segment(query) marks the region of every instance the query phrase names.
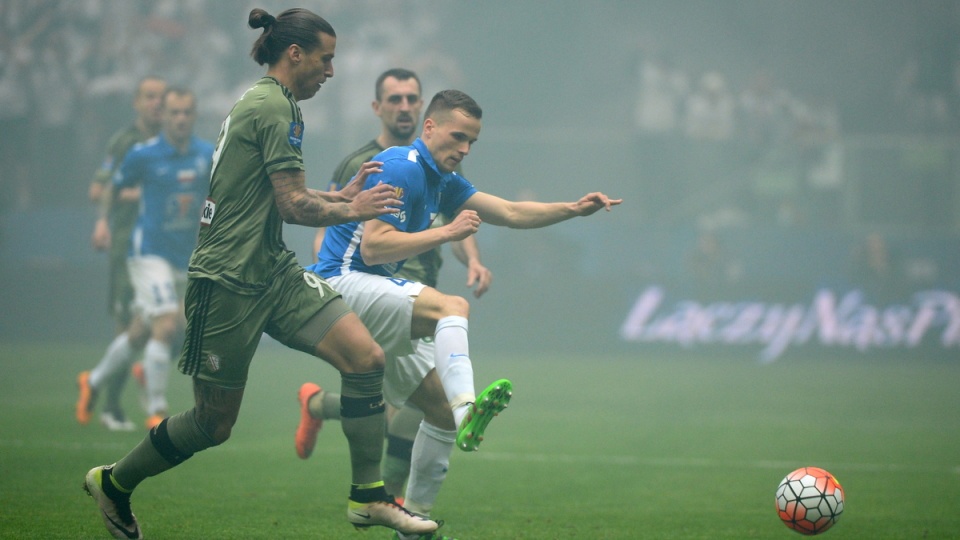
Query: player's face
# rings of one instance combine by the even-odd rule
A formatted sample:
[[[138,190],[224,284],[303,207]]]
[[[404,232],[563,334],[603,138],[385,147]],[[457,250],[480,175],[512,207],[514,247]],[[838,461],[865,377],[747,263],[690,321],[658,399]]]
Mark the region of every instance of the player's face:
[[[163,105],[163,95],[166,89],[166,84],[162,81],[158,79],[146,79],[141,83],[134,101],[134,108],[138,116],[146,126],[153,128],[159,128],[161,120]]]
[[[382,84],[381,101],[374,101],[372,105],[375,113],[381,120],[383,126],[393,138],[412,143],[419,121],[423,102],[419,85],[416,79],[399,80],[394,77],[386,77]]]
[[[163,130],[172,143],[184,142],[191,136],[196,117],[196,110],[194,97],[190,95],[183,95],[171,93],[166,96],[163,111]]]
[[[469,115],[458,109],[437,115],[435,118],[428,118],[424,123],[423,139],[434,160],[442,172],[452,172],[469,153],[472,145],[478,138],[481,128],[481,120]]]
[[[293,72],[293,86],[290,90],[298,101],[308,99],[314,96],[326,80],[334,75],[333,61],[336,42],[336,37],[320,32],[320,45],[311,51],[301,50],[298,57],[300,61],[296,63]]]

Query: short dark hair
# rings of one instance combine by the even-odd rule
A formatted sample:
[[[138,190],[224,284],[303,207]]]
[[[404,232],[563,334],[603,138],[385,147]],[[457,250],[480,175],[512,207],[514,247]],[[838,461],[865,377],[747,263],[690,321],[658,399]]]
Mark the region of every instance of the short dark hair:
[[[174,95],[186,97],[190,97],[193,102],[194,107],[196,107],[196,97],[195,93],[191,90],[185,87],[175,86],[171,86],[166,88],[163,94],[162,98],[162,102],[165,108],[167,98],[170,94]]]
[[[458,90],[444,90],[437,93],[432,99],[424,115],[424,118],[430,118],[439,113],[450,111],[457,109],[461,110],[468,115],[480,119],[482,118],[482,110],[475,100],[465,93]]]
[[[283,11],[279,16],[275,17],[264,10],[259,8],[255,8],[249,13],[248,24],[251,28],[264,28],[263,32],[255,42],[250,53],[254,60],[261,65],[274,65],[289,46],[295,43],[307,51],[312,51],[321,45],[316,33],[321,32],[336,38],[335,30],[325,19],[304,8],[294,8]]]
[[[377,102],[381,101],[383,88],[381,88],[386,78],[391,77],[395,78],[400,81],[414,79],[417,83],[420,92],[422,95],[422,87],[421,82],[417,74],[410,70],[402,68],[392,68],[382,73],[377,79],[375,85],[375,98]]]

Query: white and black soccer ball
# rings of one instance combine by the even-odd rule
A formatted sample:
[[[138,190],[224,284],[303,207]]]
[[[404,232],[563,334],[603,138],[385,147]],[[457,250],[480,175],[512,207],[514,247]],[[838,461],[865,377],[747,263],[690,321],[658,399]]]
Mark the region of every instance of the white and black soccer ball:
[[[776,492],[776,504],[778,515],[786,526],[802,534],[809,535],[819,534],[831,528],[838,520],[844,509],[844,492],[842,487],[832,474],[823,469],[815,467],[803,467],[788,474],[780,483]]]

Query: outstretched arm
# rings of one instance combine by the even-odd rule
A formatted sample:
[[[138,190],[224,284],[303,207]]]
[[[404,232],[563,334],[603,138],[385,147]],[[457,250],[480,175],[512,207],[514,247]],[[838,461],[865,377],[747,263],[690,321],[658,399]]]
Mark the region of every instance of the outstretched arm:
[[[466,201],[462,208],[476,211],[484,221],[494,225],[520,229],[538,228],[547,226],[576,217],[588,216],[602,209],[611,210],[613,206],[620,205],[623,199],[612,199],[600,192],[589,193],[577,201],[548,203],[529,201],[510,201],[482,192],[477,192]]]

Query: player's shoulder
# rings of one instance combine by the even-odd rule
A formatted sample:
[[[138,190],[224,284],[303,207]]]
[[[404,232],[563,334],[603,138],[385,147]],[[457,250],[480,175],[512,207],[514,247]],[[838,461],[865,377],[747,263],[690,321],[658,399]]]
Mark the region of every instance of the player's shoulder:
[[[419,152],[414,146],[400,146],[389,148],[378,154],[375,159],[384,163],[384,168],[388,167],[403,170],[418,169],[422,168],[419,162]]]
[[[143,141],[135,143],[130,149],[127,155],[127,159],[141,159],[156,155],[162,151],[162,138],[158,135],[157,135]]]
[[[359,171],[360,167],[363,163],[371,160],[373,156],[380,152],[381,148],[374,139],[366,144],[344,157],[335,168],[331,182],[341,188]]]
[[[382,150],[375,140],[368,141],[368,143],[352,152],[343,158],[338,166],[338,170],[342,170],[350,167],[354,167],[354,173],[361,163],[369,161]]]
[[[124,153],[130,149],[132,145],[140,140],[142,136],[136,126],[132,124],[124,128],[119,129],[110,136],[107,143],[107,149],[108,153],[114,154],[118,152]]]

